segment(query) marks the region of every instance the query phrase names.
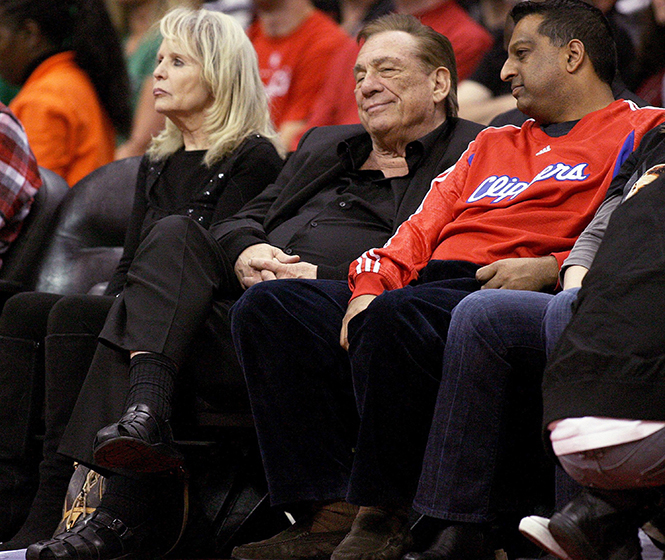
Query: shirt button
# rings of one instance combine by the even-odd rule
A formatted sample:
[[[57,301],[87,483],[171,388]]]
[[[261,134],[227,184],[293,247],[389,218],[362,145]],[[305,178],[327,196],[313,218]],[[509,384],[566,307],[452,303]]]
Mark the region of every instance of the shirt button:
[[[347,205],[348,204],[344,201],[339,202],[339,204],[340,208],[345,208]]]
[[[286,248],[285,250],[284,248],[284,253],[288,255],[291,255],[293,252],[292,248]]]
[[[205,197],[206,196],[210,196],[211,195],[211,191],[208,190],[203,193]]]
[[[318,223],[316,221],[312,221],[310,225],[314,228],[318,226]]]
[[[204,221],[204,217],[203,216],[199,216],[197,219],[198,222],[201,223]]]
[[[192,215],[194,213],[194,209],[191,208],[187,210],[187,214],[190,215]]]

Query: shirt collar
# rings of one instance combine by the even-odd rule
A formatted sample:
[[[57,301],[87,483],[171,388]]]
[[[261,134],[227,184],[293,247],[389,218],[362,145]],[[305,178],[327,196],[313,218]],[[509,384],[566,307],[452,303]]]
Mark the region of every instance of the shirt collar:
[[[337,153],[346,171],[356,171],[360,168],[370,155],[372,148],[372,143],[370,135],[366,132],[346,139],[338,143]],[[414,168],[415,169],[423,156],[430,152],[436,142],[446,134],[450,125],[451,119],[449,118],[433,131],[418,139],[407,144],[406,149],[406,159],[410,174]]]

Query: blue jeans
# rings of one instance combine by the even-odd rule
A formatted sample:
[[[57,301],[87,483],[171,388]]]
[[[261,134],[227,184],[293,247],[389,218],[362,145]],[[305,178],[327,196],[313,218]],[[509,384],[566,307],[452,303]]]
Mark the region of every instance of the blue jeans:
[[[556,341],[570,318],[575,293],[567,291],[554,296],[545,293],[504,290],[482,290],[466,297],[453,311],[444,355],[443,372],[414,508],[425,515],[458,522],[489,522],[496,513],[495,491],[504,481],[496,479],[506,436],[502,431],[508,399],[506,392],[517,362],[521,370],[527,369],[526,382],[532,384],[533,393],[538,395],[546,349]]]

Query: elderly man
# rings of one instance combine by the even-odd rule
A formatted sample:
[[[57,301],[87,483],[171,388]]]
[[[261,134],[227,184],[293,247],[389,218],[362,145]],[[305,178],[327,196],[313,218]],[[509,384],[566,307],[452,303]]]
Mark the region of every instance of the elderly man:
[[[115,303],[101,337],[124,330],[127,309],[137,329],[161,329],[157,338],[169,341],[168,352],[150,354],[150,364],[140,364],[136,356],[129,361],[130,394],[127,398],[127,366],[113,364],[127,359],[126,353],[100,344],[96,357],[97,364],[88,375],[59,451],[87,463],[96,464],[91,453],[97,430],[120,417],[125,409],[140,405],[145,414],[127,414],[116,427],[126,438],[107,437],[113,430],[105,430],[96,441],[96,452],[112,443],[117,452],[106,456],[96,453],[102,467],[119,470],[125,467],[146,471],[168,470],[182,458],[174,448],[167,422],[172,401],[175,376],[195,375],[198,392],[208,401],[228,409],[246,406],[245,385],[231,342],[227,308],[245,286],[277,277],[344,278],[353,259],[372,245],[383,244],[419,206],[433,176],[452,165],[482,127],[456,118],[456,71],[451,42],[408,16],[389,16],[364,30],[368,37],[383,27],[403,29],[395,40],[391,32],[366,43],[374,46],[367,84],[359,84],[357,100],[365,124],[315,129],[308,133],[274,182],[231,219],[212,226],[209,233],[188,217],[169,217],[154,224],[133,263],[122,298]],[[140,486],[123,494],[131,497],[113,514],[131,528],[154,513]],[[187,373],[178,371],[183,356],[191,357]],[[346,517],[345,533],[354,517],[353,512]],[[111,503],[108,490],[101,507]],[[370,61],[360,58],[359,65],[369,66]],[[123,535],[114,535],[124,544]]]
[[[614,102],[610,86],[617,63],[610,32],[600,11],[579,0],[549,0],[519,3],[512,13],[516,25],[503,73],[521,109],[535,118],[522,126],[483,130],[455,166],[435,180],[421,207],[382,248],[370,249],[351,267],[350,290],[343,282],[300,281],[260,284],[245,293],[232,310],[232,331],[247,380],[272,498],[278,503],[301,500],[323,503],[343,498],[361,508],[350,532],[332,555],[333,560],[397,559],[412,545],[406,517],[415,493],[440,378],[450,312],[464,296],[481,287],[508,287],[537,290],[555,287],[558,266],[603,199],[612,176],[647,131],[665,118],[662,109],[638,109],[627,101]],[[481,526],[474,533],[447,532],[437,555],[445,560],[490,557],[493,552]],[[373,74],[360,64],[355,70],[361,88]],[[234,555],[238,558],[259,558],[255,548],[241,547]],[[342,344],[348,348],[348,356],[335,347],[342,324]],[[351,411],[355,406],[361,417],[357,433]],[[275,557],[294,558],[286,553]]]

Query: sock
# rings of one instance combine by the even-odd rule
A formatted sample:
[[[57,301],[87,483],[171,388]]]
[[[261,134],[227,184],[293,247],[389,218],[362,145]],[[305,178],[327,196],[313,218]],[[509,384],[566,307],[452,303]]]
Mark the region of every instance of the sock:
[[[114,517],[120,519],[124,524],[133,529],[140,525],[154,513],[154,493],[157,476],[147,476],[139,478],[132,478],[115,474],[108,477],[99,510],[105,511]]]
[[[314,515],[311,532],[328,532],[349,531],[358,511],[358,506],[353,505],[343,501],[338,501],[323,505]]]
[[[163,419],[169,419],[172,411],[172,401],[175,380],[178,370],[177,364],[172,360],[164,355],[153,353],[140,353],[131,358],[129,372],[129,380],[130,388],[125,402],[126,408],[139,403],[146,404]]]

